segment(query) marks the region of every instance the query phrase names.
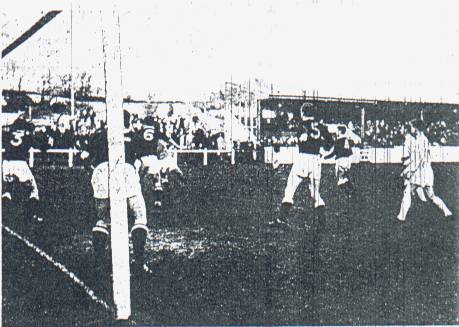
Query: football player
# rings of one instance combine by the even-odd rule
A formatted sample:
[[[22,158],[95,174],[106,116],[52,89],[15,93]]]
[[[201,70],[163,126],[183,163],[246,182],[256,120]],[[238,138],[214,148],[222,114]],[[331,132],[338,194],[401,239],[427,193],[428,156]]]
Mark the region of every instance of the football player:
[[[280,215],[275,221],[270,223],[275,225],[287,223],[286,218],[293,204],[293,198],[297,188],[303,180],[308,180],[309,184],[309,191],[311,196],[314,201],[314,206],[320,223],[324,224],[324,212],[325,204],[320,194],[321,166],[322,157],[328,155],[330,151],[328,143],[323,137],[320,132],[318,123],[314,120],[309,120],[302,123],[299,128],[298,137],[298,144],[299,154],[295,158],[287,180],[287,184],[285,188],[281,206]]]
[[[169,183],[167,177],[170,172],[176,172],[180,178],[183,178],[183,173],[177,164],[176,156],[174,148],[181,148],[172,138],[167,136],[159,131],[159,126],[155,121],[153,117],[147,116],[143,121],[140,132],[133,136],[135,140],[136,155],[139,159],[136,163],[136,167],[142,177],[153,178],[155,198],[155,206],[160,207],[162,204],[161,200],[163,191],[163,184]]]
[[[435,195],[433,187],[434,183],[434,177],[431,165],[431,161],[430,144],[423,131],[424,127],[424,123],[420,120],[410,122],[409,129],[405,136],[404,149],[404,169],[402,173],[404,180],[404,189],[400,211],[397,217],[398,221],[405,221],[407,213],[411,205],[411,197],[412,193],[416,192],[421,200],[425,200],[424,189],[427,196],[442,212],[445,217],[452,218],[452,214],[441,198]]]
[[[82,159],[90,161],[93,170],[91,180],[94,196],[96,211],[96,215],[95,224],[92,230],[96,268],[96,273],[101,274],[107,274],[109,266],[108,242],[109,238],[110,214],[109,189],[108,141],[107,136],[107,130],[105,128],[97,130],[95,134],[90,137],[87,145],[81,153]],[[133,274],[150,271],[145,262],[145,247],[148,230],[147,224],[146,209],[144,198],[142,194],[139,176],[134,166],[136,158],[131,136],[132,128],[130,121],[130,114],[126,111],[124,112],[125,156],[125,163],[118,168],[121,169],[125,179],[127,205],[130,216],[134,221],[131,231],[131,238],[133,246]]]
[[[33,145],[33,137],[34,125],[30,122],[26,121],[25,116],[25,110],[20,110],[19,115],[11,125],[5,126],[2,130],[3,138],[2,143],[4,149],[2,165],[2,177],[4,184],[4,192],[1,199],[7,201],[12,201],[15,195],[25,195],[22,194],[14,194],[15,186],[19,186],[20,193],[24,190],[26,191],[26,206],[24,211],[27,219],[37,222],[43,222],[41,206],[37,184],[32,172],[29,167],[27,161],[29,157],[29,152]]]
[[[331,154],[326,157],[327,158],[335,157],[335,173],[337,177],[337,185],[349,196],[353,194],[355,190],[349,176],[349,172],[352,164],[353,154],[352,148],[357,144],[361,143],[361,139],[353,132],[345,126],[337,126],[337,136],[333,146],[333,150]]]

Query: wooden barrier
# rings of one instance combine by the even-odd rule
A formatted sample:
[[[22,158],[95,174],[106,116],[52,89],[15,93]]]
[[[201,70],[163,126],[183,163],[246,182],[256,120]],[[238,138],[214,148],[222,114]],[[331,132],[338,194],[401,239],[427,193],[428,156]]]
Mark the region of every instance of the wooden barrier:
[[[235,154],[234,150],[232,151],[224,150],[204,149],[195,149],[189,150],[183,149],[185,150],[174,150],[175,153],[188,154],[203,154],[203,164],[205,167],[208,163],[208,154],[216,154],[218,155],[228,153],[231,155],[231,164],[235,165]]]
[[[74,157],[75,154],[80,152],[79,150],[75,149],[49,149],[45,151],[47,152],[45,153],[56,154],[63,154],[68,156],[68,167],[73,167]],[[29,151],[29,156],[28,163],[31,168],[34,166],[35,154],[38,153],[42,153],[42,151],[38,149],[31,148]],[[6,149],[2,149],[2,153],[4,153]]]
[[[174,150],[175,153],[188,154],[203,154],[203,165],[208,165],[208,154],[216,154],[218,155],[227,153],[231,155],[231,163],[235,165],[235,153],[233,149],[233,151],[221,150],[197,149],[193,150]],[[68,167],[73,167],[74,163],[74,156],[80,152],[80,150],[74,149],[50,149],[46,150],[46,153],[53,154],[60,154],[68,156]],[[35,154],[43,152],[41,150],[33,148],[29,150],[29,156],[28,163],[30,167],[34,167]],[[2,149],[2,153],[6,150]]]
[[[401,163],[401,159],[403,154],[403,146],[397,146],[392,148],[369,148],[355,149],[354,158],[354,162],[367,162],[375,164],[387,163],[394,164]],[[280,164],[292,164],[295,157],[298,153],[298,148],[294,146],[288,147],[281,147],[279,152],[275,152],[273,147],[264,147],[264,159],[265,163],[272,164],[275,160]],[[432,162],[439,163],[459,163],[459,146],[432,146],[431,149]],[[215,154],[220,155],[223,154],[230,154],[231,158],[230,160],[232,165],[235,165],[235,150],[222,150],[196,149],[194,150],[174,150],[178,154],[203,154],[203,166],[208,165],[208,154]],[[73,167],[75,155],[81,151],[74,149],[48,149],[45,153],[56,154],[60,154],[68,156],[68,167]],[[35,153],[42,153],[42,151],[37,149],[29,149],[29,167],[34,167]],[[324,160],[324,164],[335,164],[334,159]]]
[[[402,162],[403,150],[403,146],[397,146],[390,148],[354,148],[354,162],[367,162],[375,164],[396,164]],[[275,162],[279,164],[292,164],[295,158],[298,154],[298,147],[294,146],[284,147],[280,147],[280,151],[276,152],[273,147],[265,147],[264,158],[266,163],[271,164]],[[431,146],[431,152],[432,162],[439,163],[459,163],[459,146]],[[333,164],[336,162],[332,159],[322,161],[326,164]]]

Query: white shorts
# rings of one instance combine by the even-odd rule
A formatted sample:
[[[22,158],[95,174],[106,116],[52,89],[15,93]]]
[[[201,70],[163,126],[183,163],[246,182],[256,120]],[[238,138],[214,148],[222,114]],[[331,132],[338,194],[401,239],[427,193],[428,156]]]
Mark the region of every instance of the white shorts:
[[[427,165],[421,165],[412,175],[410,179],[410,183],[415,185],[418,186],[424,187],[433,186],[434,182],[434,177],[432,168],[430,164],[425,164]]]
[[[26,161],[18,160],[3,160],[2,165],[2,180],[6,183],[10,183],[17,179],[19,183],[30,183],[32,188],[31,192],[30,197],[38,199],[39,197],[38,192],[38,188],[34,177],[31,170]]]
[[[313,179],[320,180],[321,176],[321,159],[319,155],[315,155],[300,153],[293,163],[292,169],[292,173],[303,178],[308,178]]]
[[[156,174],[160,173],[161,169],[160,161],[156,155],[148,155],[150,156],[145,156],[141,157],[141,160],[143,168],[147,174]]]
[[[348,179],[346,173],[350,170],[352,162],[352,157],[344,157],[336,159],[335,167],[335,171],[336,175],[338,178],[338,185],[344,184],[344,183],[348,182]]]
[[[343,157],[336,160],[335,169],[336,175],[338,175],[338,172],[341,171],[345,172],[346,171],[350,170],[352,163],[352,158],[350,157]]]
[[[100,199],[105,199],[109,198],[109,182],[108,178],[109,172],[108,162],[103,162],[97,166],[94,170],[92,174],[91,182],[95,198]],[[128,163],[124,163],[121,168],[125,177],[126,193],[127,198],[139,195],[142,196],[139,176],[135,169],[132,165]]]
[[[178,168],[177,163],[177,159],[176,155],[172,153],[168,153],[166,157],[160,160],[156,155],[151,155],[142,157],[141,160],[147,174],[154,174],[163,173],[169,171],[174,170]]]

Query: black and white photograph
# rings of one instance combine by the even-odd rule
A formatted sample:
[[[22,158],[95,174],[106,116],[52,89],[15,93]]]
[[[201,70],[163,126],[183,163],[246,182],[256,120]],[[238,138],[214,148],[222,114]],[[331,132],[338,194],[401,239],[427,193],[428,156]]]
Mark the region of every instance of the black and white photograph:
[[[6,0],[0,5],[1,111],[1,325],[7,327],[110,326],[374,326],[459,325],[459,2],[452,0],[265,0],[47,1]]]

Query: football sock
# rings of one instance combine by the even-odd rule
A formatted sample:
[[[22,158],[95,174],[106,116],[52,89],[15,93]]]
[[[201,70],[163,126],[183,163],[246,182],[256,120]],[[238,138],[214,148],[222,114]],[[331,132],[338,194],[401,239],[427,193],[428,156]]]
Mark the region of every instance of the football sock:
[[[322,206],[318,206],[315,210],[316,210],[317,220],[317,227],[319,232],[322,232],[325,228],[326,223],[325,210],[325,206],[321,205]]]
[[[133,246],[133,252],[135,264],[139,266],[144,264],[145,259],[144,257],[146,240],[147,236],[148,229],[145,225],[141,224],[136,224],[138,225],[134,225],[131,231],[132,242]]]
[[[288,215],[292,207],[292,203],[287,202],[283,202],[281,205],[280,212],[281,219],[285,219]]]
[[[350,180],[346,183],[346,188],[349,195],[353,194],[355,190],[354,186]]]
[[[109,252],[107,248],[109,237],[109,233],[106,227],[98,224],[92,229],[92,236],[94,255],[94,261],[96,273],[104,273],[108,271],[110,264]]]
[[[155,202],[157,201],[161,203],[163,199],[163,190],[162,188],[160,189],[156,189],[154,190],[154,194]]]
[[[40,217],[41,217],[41,202],[36,198],[29,198],[25,208],[25,213],[24,213],[27,219],[32,219],[35,217],[33,216]]]
[[[350,196],[354,194],[355,190],[355,189],[351,181],[348,179],[345,183],[339,184],[339,188],[347,195]]]

